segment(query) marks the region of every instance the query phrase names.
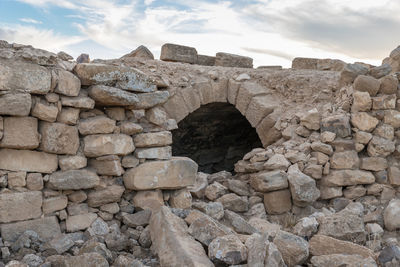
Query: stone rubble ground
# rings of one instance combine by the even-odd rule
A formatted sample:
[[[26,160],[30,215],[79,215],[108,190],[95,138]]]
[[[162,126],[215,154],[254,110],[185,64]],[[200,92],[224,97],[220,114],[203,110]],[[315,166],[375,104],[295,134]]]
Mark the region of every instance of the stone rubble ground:
[[[197,55],[196,49],[168,44],[163,46],[162,59],[190,63],[200,63],[207,66],[157,61],[144,46],[117,60],[96,60],[90,64],[88,55],[81,56],[77,65],[66,53],[56,54],[0,40],[0,266],[14,267],[81,266],[280,266],[400,266],[400,201],[399,196],[400,174],[399,153],[400,123],[398,77],[400,66],[400,47],[394,50],[381,66],[375,67],[360,63],[348,64],[338,60],[295,58],[292,69],[267,68],[253,69],[249,58],[220,53],[215,58]],[[171,156],[172,135],[170,131],[177,128],[177,123],[202,105],[219,101],[231,103],[248,119],[259,135],[264,147],[253,149],[237,162],[233,174],[225,171],[209,174],[197,172],[197,164],[188,158]]]

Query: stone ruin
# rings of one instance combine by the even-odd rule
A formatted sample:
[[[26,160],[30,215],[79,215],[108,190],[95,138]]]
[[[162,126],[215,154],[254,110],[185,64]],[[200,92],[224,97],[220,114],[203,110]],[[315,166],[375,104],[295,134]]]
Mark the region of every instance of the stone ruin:
[[[395,49],[378,67],[362,63],[348,64],[340,60],[295,58],[291,70],[272,65],[254,69],[251,58],[217,52],[216,57],[198,55],[195,48],[167,44],[162,47],[161,61],[155,59],[148,49],[142,46],[119,59],[89,61],[89,55],[81,56],[78,63],[64,52],[55,54],[28,46],[0,41],[0,266],[116,266],[278,266],[400,266],[399,232],[400,224],[400,99],[400,48]]]

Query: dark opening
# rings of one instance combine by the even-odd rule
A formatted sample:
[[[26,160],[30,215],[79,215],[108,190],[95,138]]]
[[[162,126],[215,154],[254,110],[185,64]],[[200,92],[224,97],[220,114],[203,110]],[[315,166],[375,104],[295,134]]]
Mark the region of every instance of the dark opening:
[[[178,124],[178,129],[172,131],[173,139],[172,152],[174,156],[186,156],[196,161],[199,166],[199,171],[207,173],[212,173],[224,170],[233,172],[235,163],[242,158],[248,152],[254,148],[263,146],[255,130],[246,119],[234,106],[224,103],[212,103],[200,107],[199,109],[190,114]]]

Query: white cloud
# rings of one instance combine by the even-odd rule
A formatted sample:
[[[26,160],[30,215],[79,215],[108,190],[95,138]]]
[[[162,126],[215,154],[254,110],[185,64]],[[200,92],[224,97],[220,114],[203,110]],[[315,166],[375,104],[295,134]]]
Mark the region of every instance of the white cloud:
[[[34,24],[42,24],[42,22],[31,18],[20,18],[19,20],[22,22]]]
[[[151,5],[155,0],[144,0],[144,4],[147,5]]]

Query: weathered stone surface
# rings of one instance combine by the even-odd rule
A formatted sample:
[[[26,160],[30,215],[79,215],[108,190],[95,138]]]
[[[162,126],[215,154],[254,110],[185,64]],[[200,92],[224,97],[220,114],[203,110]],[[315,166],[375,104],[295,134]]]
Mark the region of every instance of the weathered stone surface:
[[[270,95],[267,95],[263,96],[257,96],[252,98],[250,102],[246,111],[245,116],[252,126],[255,127],[260,123],[263,118],[272,113],[275,108],[277,107],[277,102],[275,98]]]
[[[157,105],[165,103],[169,99],[169,95],[170,96],[168,91],[155,91],[157,92],[147,93],[142,93],[137,95],[139,102],[133,106],[137,109],[148,109]],[[177,108],[176,105],[175,108]]]
[[[143,148],[137,148],[135,151],[135,156],[140,159],[164,159],[166,160],[171,158],[172,156],[172,150],[171,146],[165,146],[167,147],[163,147]]]
[[[146,60],[154,60],[154,57],[150,50],[146,47],[142,45],[139,46],[139,47],[127,54],[121,57],[122,58],[136,58]]]
[[[287,189],[284,190],[274,191],[267,193],[264,194],[264,205],[267,212],[267,213],[272,214],[281,214],[291,210],[292,206],[291,197],[290,191]]]
[[[172,136],[171,132],[167,131],[163,131],[161,132],[151,133],[147,133],[139,134],[134,137],[134,142],[136,147],[153,147],[166,146],[172,144]]]
[[[55,122],[58,114],[58,110],[57,106],[52,105],[38,99],[37,99],[35,104],[32,109],[31,114],[33,116],[41,120],[49,122]]]
[[[94,116],[96,117],[92,117],[85,119],[80,120],[78,127],[79,133],[83,135],[96,134],[106,134],[111,133],[114,131],[116,123],[115,121],[108,118],[104,116]]]
[[[301,125],[305,126],[307,129],[312,130],[319,130],[320,128],[320,124],[321,116],[319,112],[316,108],[315,108],[300,114],[300,121]]]
[[[222,196],[226,194],[228,191],[227,187],[224,186],[218,182],[214,181],[216,182],[214,182],[206,187],[205,191],[205,195],[209,200],[213,201]]]
[[[349,136],[351,133],[351,129],[348,116],[344,114],[340,114],[336,115],[333,115],[322,119],[321,122],[321,132],[326,131],[334,132],[337,136],[337,137],[341,137],[343,138]]]
[[[79,138],[78,131],[76,127],[70,126],[60,123],[55,123],[41,122],[39,128],[40,133],[42,137],[41,142],[40,149],[46,152],[58,154],[64,154],[75,155],[79,147]]]
[[[319,235],[314,235],[311,239],[309,243],[310,247],[310,254],[314,256],[328,255],[333,254],[342,254],[355,255],[359,255],[365,258],[371,257],[374,258],[375,256],[374,252],[366,247],[350,242],[337,239],[328,236],[317,234]]]
[[[38,191],[43,189],[43,178],[41,173],[28,173],[26,179],[26,185],[29,190],[34,191]]]
[[[132,106],[136,105],[139,101],[138,96],[133,93],[127,92],[118,88],[102,85],[94,85],[89,88],[89,96],[98,104],[106,106]]]
[[[390,109],[394,109],[396,106],[396,94],[391,94],[393,95],[385,95],[374,97],[372,98],[373,104],[372,106],[373,110]]]
[[[90,159],[89,162],[89,167],[95,169],[97,174],[101,175],[120,176],[124,173],[124,170],[121,165],[120,158],[116,156],[104,156],[96,159]]]
[[[164,201],[162,191],[160,190],[150,190],[146,191],[141,191],[137,192],[133,198],[133,203],[136,209],[149,209],[153,211],[157,211],[160,207],[164,205]]]
[[[332,267],[349,266],[354,266],[373,267],[377,267],[376,263],[375,262],[372,258],[364,258],[358,255],[335,254],[330,254],[332,255],[315,256],[311,258],[311,262],[313,266],[318,267],[323,267],[328,266]]]
[[[172,214],[170,210],[166,207],[162,207],[158,212],[152,215],[150,222],[150,231],[153,247],[160,260],[161,266],[210,266],[214,266],[208,258],[202,246],[191,237],[188,233],[188,229],[186,223],[178,217]],[[164,229],[160,233],[159,229]]]
[[[28,230],[31,230],[35,232],[45,241],[49,241],[56,236],[61,235],[60,227],[57,219],[54,215],[50,217],[46,217],[38,219],[19,222],[0,225],[1,235],[4,241],[14,242],[19,238],[21,234]]]
[[[77,155],[75,156],[59,156],[59,165],[61,170],[64,171],[71,170],[75,170],[83,168],[87,166],[87,159],[83,156]]]
[[[247,248],[240,240],[236,235],[232,234],[233,235],[228,235],[215,238],[209,245],[208,250],[208,254],[210,259],[221,262],[231,265],[238,264],[247,260]]]
[[[368,92],[364,92],[356,91],[353,94],[353,99],[352,112],[364,111],[368,111],[371,110],[372,105],[372,101],[370,96]]]
[[[233,67],[246,68],[253,68],[253,59],[249,57],[242,56],[233,54],[219,52],[219,53],[216,54],[215,66]]]
[[[41,213],[42,201],[42,193],[38,191],[30,191],[32,192],[10,193],[4,193],[0,194],[0,223],[6,223],[16,221],[26,220],[40,217],[42,212]]]
[[[330,160],[331,168],[336,169],[355,169],[359,167],[359,162],[360,162],[357,151],[345,151],[343,152],[335,152],[332,156]]]
[[[23,171],[34,172],[51,173],[55,171],[58,167],[57,155],[50,154],[43,152],[24,150],[0,149],[0,169],[3,169],[13,171]]]
[[[227,209],[231,210],[235,212],[244,212],[248,211],[248,200],[246,196],[239,196],[234,193],[231,193],[224,195],[217,199],[216,201],[221,203],[223,205],[224,209]]]
[[[45,214],[49,214],[55,211],[57,211],[62,210],[66,208],[68,203],[68,199],[67,196],[62,195],[60,196],[48,198],[43,200],[43,207],[42,207],[44,215]]]
[[[69,232],[74,232],[87,229],[97,218],[98,217],[96,213],[85,213],[87,214],[82,214],[71,216],[68,217],[66,221],[66,230]]]
[[[400,185],[400,169],[398,167],[394,166],[390,166],[387,173],[388,175],[389,183],[392,185],[396,185],[394,186]]]
[[[99,177],[94,172],[84,169],[80,170],[75,170],[61,171],[55,172],[50,175],[49,184],[54,188],[60,190],[70,190],[87,189],[92,188],[98,185],[100,181]]]
[[[28,93],[17,93],[9,92],[3,93],[4,92],[0,93],[0,115],[21,116],[25,116],[29,115],[31,107],[32,102],[31,101],[31,95]]]
[[[290,162],[286,159],[284,155],[280,154],[275,154],[267,160],[264,165],[264,168],[268,170],[281,170],[286,171],[289,166],[290,166]]]
[[[362,131],[369,132],[373,131],[378,124],[379,122],[379,120],[372,116],[371,117],[368,113],[362,112],[358,112],[360,113],[356,113],[352,114],[351,121],[352,125],[356,127]]]
[[[304,239],[300,237],[284,231],[279,231],[276,236],[273,242],[281,253],[283,259],[288,266],[291,267],[304,263],[307,259],[309,255],[309,245]]]
[[[133,214],[124,214],[122,215],[123,219],[123,223],[129,226],[130,227],[145,226],[149,224],[150,218],[152,214],[152,211],[150,210],[144,210],[142,211],[136,212]]]
[[[361,158],[360,165],[360,169],[372,171],[380,171],[385,170],[388,166],[387,160],[385,158],[379,157],[367,157],[365,158]]]
[[[197,59],[198,59],[196,64],[206,66],[214,66],[215,64],[215,62],[216,58],[211,56],[203,55],[198,55]]]
[[[93,109],[95,105],[95,101],[91,98],[88,97],[84,94],[80,93],[79,96],[74,97],[62,96],[61,98],[61,102],[63,106],[78,108],[83,109]]]
[[[91,207],[98,207],[109,203],[118,202],[120,199],[125,189],[123,186],[116,185],[112,185],[102,189],[93,191],[88,194],[88,205]]]
[[[194,184],[197,172],[197,164],[191,159],[183,157],[174,157],[170,160],[166,161],[159,161],[147,162],[127,171],[123,176],[125,187],[129,189],[141,190],[158,189],[176,189],[185,187]]]
[[[143,92],[151,92],[156,90],[156,87],[152,80],[149,79],[145,74],[138,70],[133,68],[110,65],[100,64],[86,63],[82,63],[84,64],[79,64],[75,67],[74,71],[81,81],[82,85],[91,85],[96,84],[115,85],[120,88],[126,90],[130,91]]]
[[[109,265],[106,259],[100,254],[96,252],[92,252],[90,253],[85,253],[81,255],[75,256],[59,256],[51,259],[51,265],[58,266],[63,266],[67,267],[71,266],[90,267],[109,267]]]
[[[39,145],[38,122],[36,118],[30,117],[5,117],[3,120],[3,137],[0,143],[0,147],[6,148],[27,149],[33,149],[38,147]]]
[[[204,245],[208,246],[215,238],[223,236],[235,233],[231,229],[223,225],[217,221],[206,215],[202,214],[192,222],[188,230],[189,234]]]
[[[79,79],[74,75],[71,72],[62,70],[58,70],[57,74],[58,76],[58,81],[56,89],[55,87],[55,92],[68,96],[78,96],[80,91],[81,85],[81,83]]]
[[[390,65],[388,64],[383,64],[380,66],[374,67],[370,69],[369,74],[375,78],[378,79],[384,76],[389,74],[390,73],[392,69]]]
[[[247,222],[243,217],[236,213],[229,210],[224,210],[224,218],[233,228],[237,233],[250,235],[254,233],[258,232],[258,230]]]
[[[254,97],[258,95],[264,94],[268,92],[268,89],[256,83],[252,82],[244,82],[240,87],[237,94],[236,103],[236,107],[244,116],[250,103],[253,97]]]
[[[396,110],[386,110],[384,113],[384,120],[383,118],[384,123],[388,124],[394,127],[395,128],[399,128],[400,126],[400,112]]]
[[[294,203],[299,206],[305,206],[317,200],[320,196],[320,192],[316,185],[316,181],[303,173],[298,169],[297,165],[294,165],[289,168],[288,173],[288,180],[292,198]]]
[[[371,157],[385,157],[389,155],[393,152],[395,151],[395,142],[377,136],[373,136],[373,137],[369,143],[367,149],[368,155]]]
[[[375,96],[378,92],[380,87],[380,81],[370,76],[363,75],[359,75],[354,81],[353,88],[354,86],[354,90],[364,92],[368,92],[371,96]]]
[[[63,123],[70,125],[75,125],[77,122],[79,118],[80,109],[64,107],[65,108],[62,108],[61,112],[58,113],[57,120],[58,122]]]
[[[331,145],[325,144],[319,141],[318,141],[311,143],[311,149],[314,151],[320,152],[325,154],[328,155],[332,155],[333,153],[333,149]]]
[[[40,94],[46,94],[50,90],[51,80],[51,75],[49,70],[44,67],[34,64],[18,61],[2,60],[0,63],[0,90],[13,91],[21,90],[29,93]]]
[[[394,231],[399,228],[400,228],[400,200],[398,199],[394,199],[390,201],[388,205],[385,209],[383,214],[384,218],[384,220],[385,228],[390,231]]]
[[[358,170],[334,170],[328,175],[322,178],[323,184],[329,186],[345,186],[361,184],[371,184],[375,182],[375,178],[374,175],[370,172]]]
[[[261,192],[268,192],[288,188],[287,174],[283,171],[278,170],[274,171],[262,172],[252,175],[250,179],[250,184],[256,191]]]
[[[90,157],[97,157],[107,155],[126,155],[134,151],[135,147],[134,147],[132,138],[130,136],[122,134],[105,134],[103,135],[92,135],[84,137],[84,152],[85,156]]]
[[[133,135],[139,133],[143,131],[143,127],[139,124],[127,121],[121,123],[120,127],[121,131],[121,133],[129,135]]]
[[[395,94],[397,90],[398,83],[398,79],[394,76],[390,75],[387,76],[386,76],[381,79],[380,78],[381,84],[379,92],[379,93],[386,94]]]
[[[182,62],[187,63],[193,64],[197,63],[198,59],[197,55],[197,51],[195,48],[191,47],[173,44],[167,43],[168,44],[164,44],[161,48],[161,52],[160,59],[164,61]]]

